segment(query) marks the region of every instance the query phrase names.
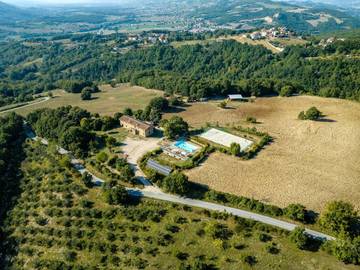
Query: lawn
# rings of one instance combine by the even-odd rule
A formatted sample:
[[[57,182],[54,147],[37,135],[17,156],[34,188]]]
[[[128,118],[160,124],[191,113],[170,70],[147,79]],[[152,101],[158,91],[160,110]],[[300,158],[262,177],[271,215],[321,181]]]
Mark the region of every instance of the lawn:
[[[23,108],[19,108],[14,111],[22,115],[26,115],[32,111],[37,109],[46,107],[51,108],[57,108],[57,107],[70,105],[74,106],[78,106],[93,113],[98,113],[102,115],[114,115],[114,113],[123,111],[127,107],[134,109],[143,109],[153,97],[163,96],[163,91],[146,89],[141,87],[134,86],[130,86],[126,84],[122,84],[115,88],[108,85],[104,85],[100,87],[102,92],[94,94],[92,100],[86,101],[81,100],[80,94],[73,94],[60,90],[54,91],[54,98],[46,102]]]
[[[86,188],[73,170],[62,168],[58,163],[59,157],[47,151],[45,146],[32,147],[28,145],[26,149],[27,157],[22,166],[25,178],[21,180],[19,199],[7,215],[3,230],[13,237],[12,245],[16,250],[11,261],[13,265],[4,269],[110,269],[179,269],[189,264],[195,270],[195,261],[206,264],[208,269],[322,269],[356,269],[355,266],[342,264],[332,257],[321,251],[315,252],[302,251],[296,248],[294,244],[290,243],[285,233],[276,229],[240,219],[236,220],[232,217],[195,208],[151,200],[133,201],[127,205],[110,205],[105,202],[103,191],[98,188]],[[272,255],[266,248],[273,242],[278,252]],[[252,267],[243,261],[246,256],[251,256],[255,259]],[[220,235],[213,228],[222,225]],[[261,234],[265,236],[267,242],[259,240]],[[91,204],[84,206],[84,200]],[[5,249],[5,253],[12,251]]]
[[[360,159],[360,104],[352,101],[306,96],[287,98],[274,97],[270,98],[259,98],[253,103],[239,103],[233,102],[229,104],[230,108],[225,110],[218,107],[218,102],[214,102],[193,104],[184,111],[179,114],[194,127],[205,126],[207,121],[214,124],[256,127],[258,130],[266,132],[274,138],[274,142],[261,151],[255,159],[246,161],[219,153],[212,154],[203,165],[186,173],[192,181],[207,185],[212,188],[217,190],[260,200],[264,202],[284,207],[291,203],[300,203],[315,211],[321,211],[326,203],[332,200],[343,200],[351,202],[359,209],[360,205],[360,188],[359,184],[360,174],[358,163]],[[296,119],[299,112],[312,106],[317,106],[326,116],[325,120],[320,122],[302,121]],[[248,124],[245,120],[247,116],[257,117],[258,124]]]

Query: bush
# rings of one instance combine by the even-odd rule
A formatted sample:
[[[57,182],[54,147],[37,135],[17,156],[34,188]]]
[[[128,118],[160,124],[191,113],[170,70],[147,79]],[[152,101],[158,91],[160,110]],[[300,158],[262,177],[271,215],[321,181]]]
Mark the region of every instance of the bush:
[[[295,92],[294,89],[295,91],[294,87],[293,87],[289,85],[285,85],[287,86],[283,86],[281,89],[279,95],[280,93],[280,96],[284,97],[288,97],[292,95]]]
[[[65,251],[64,256],[66,261],[71,262],[72,262],[76,261],[77,255],[77,253],[73,251]]]
[[[86,88],[84,88],[81,92],[81,99],[84,100],[91,100],[92,95],[92,91]]]
[[[310,120],[314,121],[319,119],[324,116],[323,115],[316,107],[310,107],[306,112],[302,111],[298,116],[298,119],[303,120]]]
[[[260,234],[259,235],[259,240],[262,242],[267,242],[272,240],[272,237],[271,236],[267,234],[262,233]]]
[[[307,234],[305,233],[305,229],[300,227],[297,227],[290,233],[289,238],[290,236],[290,241],[294,243],[299,249],[306,249],[309,243],[309,238]]]
[[[227,106],[227,102],[226,101],[222,101],[218,106],[223,109],[225,109]]]
[[[93,187],[93,183],[92,181],[93,179],[92,175],[87,172],[84,172],[81,177],[81,179],[85,186],[89,188]]]
[[[241,148],[239,144],[235,143],[231,143],[230,150],[231,154],[235,156],[239,156],[241,152]]]
[[[360,264],[360,237],[358,237],[352,240],[350,239],[344,239],[340,238],[332,242],[331,243],[331,253],[335,256],[340,260],[345,263]]]
[[[175,251],[175,257],[180,260],[182,261],[183,260],[187,260],[189,256],[189,254],[184,252],[177,251],[176,253]]]
[[[43,226],[45,226],[48,222],[48,220],[46,218],[38,216],[39,217],[35,217],[35,221],[38,225]]]
[[[281,251],[280,250],[275,243],[272,243],[268,245],[267,244],[266,248],[265,248],[268,253],[273,254],[277,254]]]
[[[111,188],[105,187],[105,192],[106,202],[112,205],[124,204],[124,203],[128,202],[129,195],[128,194],[124,186],[117,186]]]
[[[358,218],[357,213],[352,205],[348,203],[341,201],[333,201],[326,206],[325,210],[320,218],[320,225],[325,228],[328,229],[337,234],[342,234],[340,233],[349,234],[354,234],[356,231],[356,225]]]
[[[233,235],[233,233],[231,230],[230,231],[226,225],[219,223],[208,223],[205,228],[205,232],[214,239],[227,240]]]
[[[257,124],[255,123],[257,123],[257,119],[255,117],[249,116],[247,117],[246,118],[246,122],[251,123]]]
[[[108,159],[109,157],[107,156],[109,155],[104,152],[101,152],[97,154],[96,157],[97,161],[103,163],[105,163]]]
[[[182,173],[178,172],[174,172],[168,176],[164,178],[162,185],[164,189],[168,192],[183,195],[187,193],[189,189],[189,186],[188,177]]]
[[[173,116],[168,120],[162,120],[160,125],[164,128],[164,132],[165,136],[171,139],[175,139],[182,136],[187,136],[189,129],[188,123],[184,121],[181,117],[177,116]]]
[[[244,263],[248,264],[250,266],[254,266],[257,262],[257,261],[256,257],[251,255],[248,255],[243,258]]]
[[[286,216],[293,220],[299,221],[301,222],[305,222],[307,213],[306,207],[300,204],[290,204],[285,210],[285,212]]]

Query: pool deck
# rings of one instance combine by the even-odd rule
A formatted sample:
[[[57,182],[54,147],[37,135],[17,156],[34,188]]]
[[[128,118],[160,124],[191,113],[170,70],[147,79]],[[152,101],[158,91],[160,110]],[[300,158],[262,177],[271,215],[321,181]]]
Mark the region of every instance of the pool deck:
[[[165,144],[161,147],[165,154],[166,154],[179,160],[183,160],[184,161],[186,160],[195,153],[201,149],[201,146],[199,146],[186,140],[178,140],[174,142],[172,141],[168,141],[164,143]],[[191,150],[183,147],[180,147],[184,145],[182,144],[188,145]],[[181,145],[176,145],[179,144]]]

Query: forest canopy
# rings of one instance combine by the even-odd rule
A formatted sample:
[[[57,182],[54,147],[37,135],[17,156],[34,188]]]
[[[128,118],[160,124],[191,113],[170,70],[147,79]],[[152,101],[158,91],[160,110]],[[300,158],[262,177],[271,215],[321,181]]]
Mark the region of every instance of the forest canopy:
[[[292,89],[290,94],[307,93],[327,97],[334,97],[360,100],[360,61],[357,55],[359,51],[359,40],[355,37],[341,41],[337,41],[325,48],[314,43],[306,46],[289,46],[281,54],[274,54],[262,46],[254,46],[231,41],[211,42],[204,45],[187,45],[176,48],[168,44],[158,44],[144,48],[135,48],[125,53],[115,53],[105,44],[100,41],[90,41],[80,46],[76,45],[70,50],[60,43],[41,42],[31,48],[18,41],[0,45],[1,57],[0,62],[0,106],[30,99],[32,94],[63,87],[70,92],[79,92],[85,87],[111,81],[115,79],[119,82],[130,82],[135,85],[164,90],[166,93],[187,96],[195,100],[205,97],[224,95],[231,93],[240,93],[247,96],[279,95],[283,89]]]

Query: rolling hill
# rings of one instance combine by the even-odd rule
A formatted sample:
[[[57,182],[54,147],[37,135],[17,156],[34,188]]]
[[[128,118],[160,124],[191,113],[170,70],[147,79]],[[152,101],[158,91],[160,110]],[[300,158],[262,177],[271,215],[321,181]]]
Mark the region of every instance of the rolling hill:
[[[20,20],[22,21],[30,19],[34,19],[35,13],[29,10],[20,8],[4,3],[5,2],[0,2],[0,23],[3,24],[12,24],[16,21]]]
[[[227,1],[217,0],[168,0],[144,0],[141,4],[137,3],[96,6],[87,5],[56,7],[39,9],[29,8],[20,8],[0,2],[0,38],[7,38],[11,35],[24,38],[33,37],[47,37],[60,34],[75,33],[102,30],[111,30],[118,29],[122,31],[164,29],[173,31],[182,30],[190,30],[197,26],[202,31],[218,29],[248,30],[258,28],[277,26],[283,26],[302,34],[316,34],[360,27],[360,17],[355,9],[340,8],[335,6],[307,1],[306,2],[259,0],[231,0]]]

